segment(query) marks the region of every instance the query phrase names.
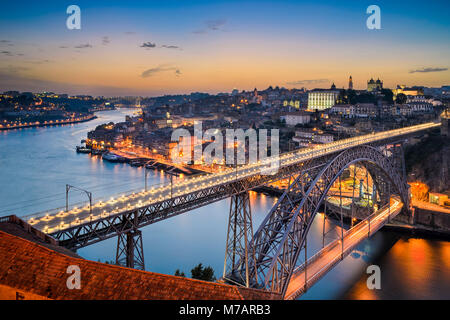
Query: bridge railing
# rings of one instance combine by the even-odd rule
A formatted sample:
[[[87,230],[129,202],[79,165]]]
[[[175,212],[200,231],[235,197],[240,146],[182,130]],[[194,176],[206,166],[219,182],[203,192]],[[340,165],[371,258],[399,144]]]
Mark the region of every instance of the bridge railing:
[[[127,196],[145,191],[144,187],[136,188],[125,191],[115,193],[107,196],[103,196],[95,197],[95,194],[93,194],[92,204],[100,202],[106,202],[111,200],[112,198],[117,199],[123,196]],[[60,207],[44,210],[34,213],[20,216],[21,218],[27,221],[31,219],[41,218],[47,215],[51,216],[66,211],[66,205]],[[159,188],[170,187],[171,183],[170,181],[159,183],[154,183],[147,186],[148,191],[159,189]],[[77,207],[75,208],[89,207],[89,200],[85,200],[69,204],[69,209]],[[197,173],[186,177],[186,179],[190,179],[194,180],[211,174],[209,173]]]
[[[311,276],[312,277],[307,278],[303,286],[299,288],[295,291],[290,294],[286,299],[294,299],[303,293],[317,281],[321,279],[322,276],[326,274],[329,269],[337,264],[343,257],[347,256],[350,252],[354,250],[359,243],[354,244],[346,248],[342,251],[340,255],[335,256],[329,263]],[[339,244],[338,240],[343,240],[339,238],[334,240],[320,250],[301,265],[294,269],[293,274],[303,272],[307,266],[313,263],[321,257],[325,253],[331,251],[329,250]],[[358,224],[351,228],[345,231],[344,236],[344,242],[346,237],[358,231],[364,227],[371,220],[379,215],[381,211],[384,211],[389,208],[389,205],[385,205],[375,212],[359,222]],[[375,232],[379,229],[379,223],[377,223],[373,232]],[[401,210],[401,206],[400,208],[394,209],[394,212]],[[371,229],[367,235],[368,236],[372,233]],[[391,216],[392,212],[390,212],[389,217]]]
[[[343,235],[345,239],[345,237],[350,235],[361,229],[367,222],[378,215],[380,211],[383,211],[389,208],[389,205],[385,205],[377,210],[377,211],[368,216],[352,227],[344,231]],[[325,246],[312,256],[311,257],[307,259],[308,264],[312,263],[320,257],[323,253],[328,251],[328,250],[336,245],[335,240],[339,240],[341,238],[337,238]],[[305,265],[305,263],[303,263],[303,264],[294,269],[293,273],[295,273],[300,271],[304,269]]]
[[[410,127],[392,130],[375,134],[370,134],[337,141],[312,149],[306,149],[296,150],[279,155],[269,157],[256,163],[244,165],[240,167],[230,168],[218,173],[202,173],[187,177],[183,181],[194,184],[197,181],[202,182],[210,178],[208,177],[217,178],[228,176],[229,177],[236,172],[236,178],[243,179],[254,175],[256,171],[268,166],[274,161],[280,161],[281,166],[286,166],[312,158],[318,157],[333,153],[339,150],[345,150],[346,148],[386,139],[394,136],[403,135],[441,125],[438,123],[427,123]],[[42,217],[46,215],[54,215],[66,210],[62,207],[56,209],[46,210],[36,213],[24,216],[27,219]],[[171,183],[166,181],[165,183],[154,184],[148,187],[148,190],[155,190],[169,187]],[[141,192],[142,188],[132,190],[125,192],[121,192],[112,196],[114,198]],[[88,202],[80,202],[71,205],[72,208],[80,206],[85,207]],[[108,197],[101,197],[96,199],[96,203],[109,201]]]

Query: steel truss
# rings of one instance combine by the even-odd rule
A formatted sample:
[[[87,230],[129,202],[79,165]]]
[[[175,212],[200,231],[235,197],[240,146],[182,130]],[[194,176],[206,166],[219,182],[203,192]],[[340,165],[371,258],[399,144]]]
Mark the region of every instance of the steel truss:
[[[138,212],[134,210],[134,212],[121,216],[121,220],[123,232],[118,232],[118,238],[116,256],[116,264],[119,265],[131,268],[137,268],[135,269],[145,270],[144,256],[143,247],[142,235],[141,231],[134,227],[136,220],[138,216]]]
[[[297,163],[280,168],[276,174],[272,175],[264,175],[258,174],[244,179],[236,180],[231,182],[219,184],[215,186],[165,200],[146,206],[96,220],[87,223],[62,230],[51,234],[61,245],[74,250],[96,243],[133,229],[138,229],[142,227],[195,209],[209,204],[253,189],[274,181],[290,176],[299,171],[303,164]],[[326,157],[315,159],[318,164],[326,161]],[[128,218],[133,215],[132,219]]]
[[[225,253],[223,279],[231,283],[243,284],[247,287],[250,287],[250,282],[254,285],[258,281],[249,278],[249,259],[254,262],[254,251],[249,251],[253,248],[251,240],[253,236],[253,232],[251,210],[249,195],[248,191],[232,196],[231,200],[229,218],[227,236],[226,251]]]
[[[142,232],[136,229],[134,229],[124,233],[120,233],[118,236],[117,250],[116,255],[116,264],[127,267],[136,269],[145,270],[144,255],[143,249]]]
[[[369,146],[358,146],[344,151],[334,156],[325,163],[304,165],[298,176],[279,199],[267,216],[255,234],[253,240],[255,255],[255,261],[250,263],[250,278],[257,278],[259,282],[254,287],[262,288],[266,290],[280,293],[284,296],[292,273],[296,266],[301,250],[305,247],[306,237],[312,222],[320,206],[333,182],[339,177],[346,168],[353,164],[357,163],[369,168],[379,184],[383,183],[394,187],[389,191],[399,195],[405,206],[409,206],[408,190],[406,181],[395,165],[391,158],[383,154],[380,148]],[[389,199],[389,195],[384,192],[383,199]],[[385,189],[381,187],[379,190],[383,193]]]
[[[229,182],[218,184],[212,187],[196,191],[191,193],[178,196],[138,208],[130,208],[130,210],[100,218],[78,225],[57,231],[51,234],[61,245],[73,250],[75,250],[115,236],[133,229],[137,229],[209,204],[253,189],[278,180],[288,178],[300,172],[307,173],[306,179],[311,179],[314,168],[321,168],[339,153],[336,153],[320,156],[304,162],[300,162],[280,167],[276,173],[272,175],[263,175],[259,174]],[[378,143],[377,147],[382,146],[388,143],[393,143],[385,139],[384,143]],[[136,216],[132,219],[127,219],[131,215]],[[302,184],[308,181],[302,178]],[[400,141],[397,136],[395,141]]]

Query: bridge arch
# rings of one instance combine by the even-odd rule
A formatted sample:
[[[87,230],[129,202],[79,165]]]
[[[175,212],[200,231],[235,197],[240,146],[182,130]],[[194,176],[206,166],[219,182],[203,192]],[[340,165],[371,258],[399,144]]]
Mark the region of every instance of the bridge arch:
[[[406,208],[409,204],[408,189],[405,179],[399,171],[391,157],[372,146],[365,145],[347,149],[323,164],[318,165],[311,164],[299,174],[297,178],[293,181],[268,214],[255,234],[252,243],[255,256],[250,258],[250,278],[254,281],[253,286],[280,293],[284,295],[301,251],[305,244],[306,237],[319,208],[330,188],[343,172],[347,168],[353,164],[358,163],[367,168],[375,182],[379,192],[384,193],[385,197],[381,201],[388,201],[389,196],[386,192],[385,185],[392,186],[388,191],[399,195]]]

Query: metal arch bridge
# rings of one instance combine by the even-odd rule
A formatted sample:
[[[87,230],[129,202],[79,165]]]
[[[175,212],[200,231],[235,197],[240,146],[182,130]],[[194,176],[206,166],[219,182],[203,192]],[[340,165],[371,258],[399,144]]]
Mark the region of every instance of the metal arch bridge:
[[[407,209],[409,205],[409,194],[406,179],[396,163],[385,151],[371,146],[364,145],[354,147],[343,151],[329,161],[323,164],[316,164],[303,168],[266,217],[246,248],[247,254],[240,254],[237,262],[225,276],[229,281],[280,293],[285,298],[294,298],[302,293],[355,248],[360,242],[383,226],[388,220],[397,217],[404,204]],[[379,195],[378,205],[380,209],[349,230],[344,233],[341,214],[341,237],[324,248],[311,259],[307,259],[307,235],[314,219],[330,188],[346,168],[356,163],[366,168],[372,177]],[[305,251],[305,261],[303,265],[297,266],[301,251]],[[391,194],[397,195],[391,198]]]
[[[379,207],[385,207],[390,201],[392,193],[397,195],[397,202],[409,207],[409,197],[404,171],[401,141],[407,137],[432,128],[439,127],[440,123],[427,123],[419,125],[340,140],[312,149],[294,151],[222,172],[187,178],[176,184],[167,184],[145,191],[127,194],[115,199],[101,201],[79,208],[75,207],[67,210],[53,210],[43,214],[34,215],[27,222],[58,240],[60,245],[74,250],[118,235],[117,262],[133,267],[143,268],[142,239],[139,228],[226,198],[232,197],[227,240],[227,248],[224,271],[224,279],[239,284],[279,292],[285,297],[287,292],[292,296],[300,290],[288,289],[291,277],[297,275],[300,267],[296,265],[301,251],[306,247],[306,236],[316,213],[331,185],[351,163],[360,163],[370,172],[380,196]],[[251,225],[251,217],[247,191],[284,178],[291,177],[295,174],[297,177],[269,213],[254,235]],[[278,163],[278,168],[274,174],[264,174],[273,163]],[[395,203],[396,215],[400,205]]]

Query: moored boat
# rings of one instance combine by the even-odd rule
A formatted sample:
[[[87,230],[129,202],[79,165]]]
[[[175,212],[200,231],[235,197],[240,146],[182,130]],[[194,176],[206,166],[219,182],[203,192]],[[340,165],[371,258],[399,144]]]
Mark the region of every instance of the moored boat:
[[[123,158],[113,153],[109,152],[104,152],[102,156],[102,159],[112,162],[121,162]]]
[[[91,149],[81,146],[76,146],[76,152],[79,153],[87,153],[85,154],[91,153]]]

